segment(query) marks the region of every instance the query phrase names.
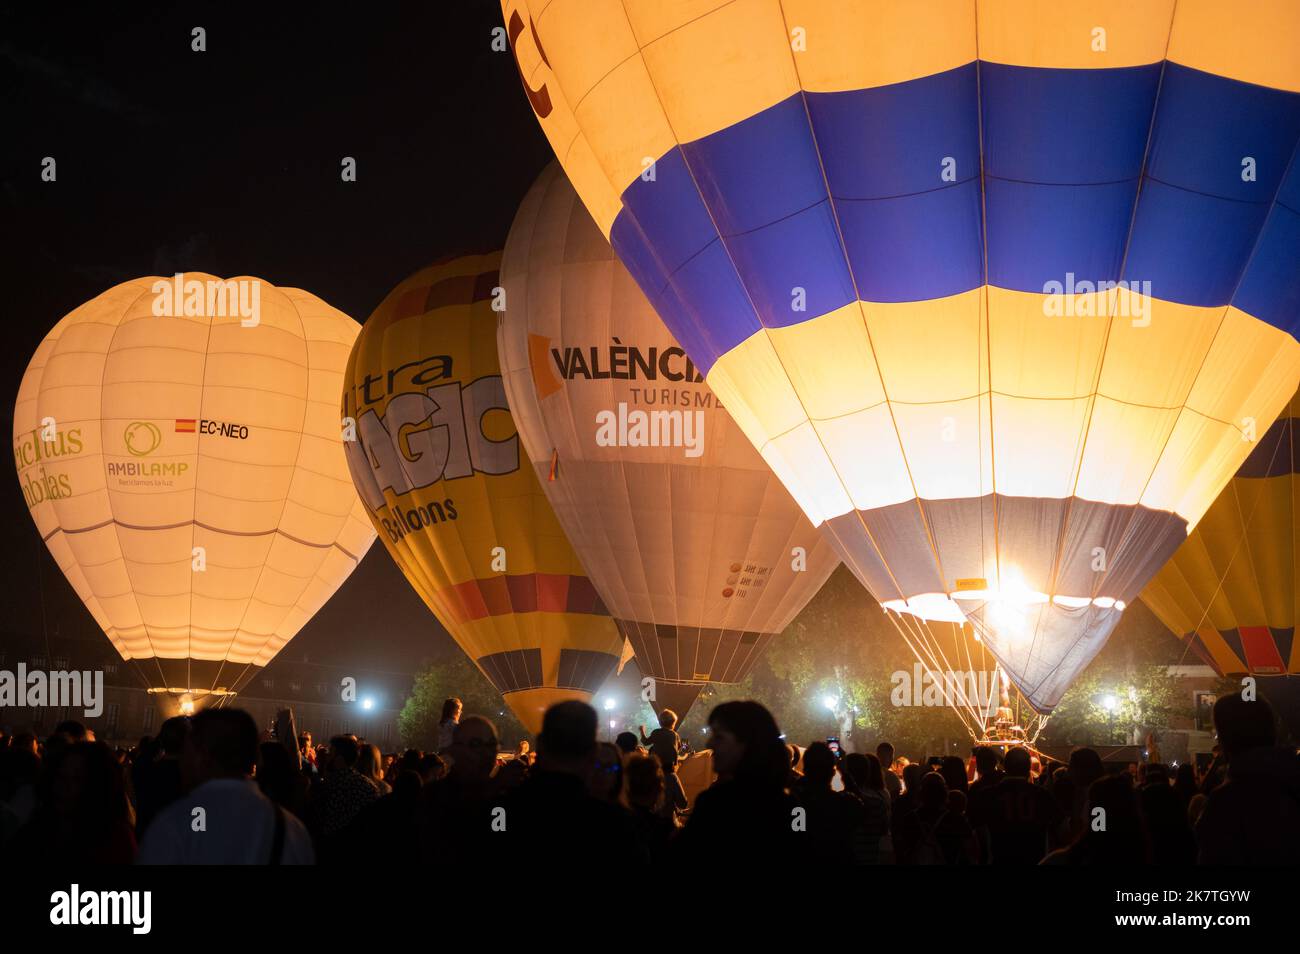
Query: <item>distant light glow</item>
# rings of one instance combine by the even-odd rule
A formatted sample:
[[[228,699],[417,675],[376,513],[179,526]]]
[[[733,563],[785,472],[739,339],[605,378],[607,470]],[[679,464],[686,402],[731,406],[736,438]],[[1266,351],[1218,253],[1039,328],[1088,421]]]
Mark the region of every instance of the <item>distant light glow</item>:
[[[372,698],[368,697],[362,700],[362,708],[365,710],[370,710],[374,707],[374,702]]]
[[[616,705],[616,700],[612,697],[607,697],[604,704],[605,711],[611,711],[615,709]]]
[[[1102,706],[1108,711],[1113,713],[1118,707],[1118,699],[1113,695],[1106,695],[1102,701]]]
[[[822,700],[822,704],[827,710],[834,711],[838,705],[839,699],[831,695],[825,695]]]

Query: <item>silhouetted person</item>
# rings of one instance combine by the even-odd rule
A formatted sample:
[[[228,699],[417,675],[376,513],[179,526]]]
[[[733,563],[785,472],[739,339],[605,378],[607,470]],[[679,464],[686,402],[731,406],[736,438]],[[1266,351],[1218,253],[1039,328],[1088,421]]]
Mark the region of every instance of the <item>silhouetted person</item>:
[[[691,864],[725,857],[730,865],[748,864],[763,867],[799,862],[807,857],[811,848],[806,832],[794,831],[796,801],[785,788],[790,759],[776,723],[766,708],[754,701],[732,701],[714,708],[709,717],[713,765],[720,779],[696,798],[690,817],[678,840],[684,862]]]
[[[1218,698],[1213,709],[1214,726],[1227,766],[1225,782],[1210,793],[1195,830],[1199,864],[1260,865],[1294,865],[1300,856],[1300,757],[1293,748],[1275,746],[1275,719],[1271,708],[1264,700],[1246,701],[1238,693]]]
[[[1005,775],[1000,767],[997,749],[991,746],[976,746],[971,750],[975,762],[977,777],[969,786],[967,790],[968,799],[974,801],[980,793],[997,785]]]
[[[459,720],[463,710],[463,704],[461,700],[453,697],[445,700],[443,705],[438,727],[438,742],[436,751],[440,753],[449,748],[453,743],[454,730]]]
[[[263,794],[300,819],[305,815],[309,782],[301,770],[301,764],[295,762],[286,746],[277,741],[266,741],[259,744],[256,778],[257,783]]]
[[[850,753],[844,757],[841,773],[846,789],[857,795],[863,806],[863,814],[860,828],[853,833],[855,859],[862,864],[892,864],[894,860],[891,825],[891,800],[885,787],[884,772],[878,758],[873,754]]]
[[[537,739],[537,759],[527,778],[492,809],[491,844],[505,857],[536,864],[556,863],[563,859],[584,859],[609,865],[616,871],[620,865],[646,862],[636,842],[630,811],[591,796],[587,789],[596,754],[598,716],[593,707],[578,701],[565,701],[551,706],[544,715],[542,730]]]
[[[624,786],[622,753],[615,744],[607,742],[598,743],[591,774],[588,783],[588,790],[592,796],[606,802],[622,805],[624,801]]]
[[[1031,755],[1024,747],[1013,747],[1006,752],[1003,762],[1005,776],[995,785],[972,796],[969,807],[970,822],[980,830],[987,845],[987,858],[992,865],[1035,865],[1052,849],[1068,838],[1067,819],[1050,792],[1030,782]]]
[[[307,864],[314,862],[310,837],[300,821],[263,794],[252,777],[258,753],[259,733],[251,716],[239,709],[205,709],[194,717],[182,756],[182,773],[189,792],[157,815],[141,844],[139,863],[152,864]]]
[[[1177,766],[1173,787],[1181,802],[1185,812],[1190,805],[1192,799],[1197,793],[1198,789],[1194,765],[1188,761]]]
[[[158,757],[141,765],[135,775],[137,814],[137,835],[142,838],[153,818],[164,808],[183,794],[180,759],[190,728],[190,718],[183,716],[175,716],[163,722],[156,741]]]
[[[657,713],[660,725],[647,736],[644,725],[640,726],[640,742],[649,748],[650,752],[659,759],[666,773],[675,771],[680,741],[676,728],[679,716],[672,710],[666,708]]]
[[[803,754],[804,780],[797,797],[799,804],[806,812],[805,824],[813,862],[834,864],[850,864],[855,862],[853,834],[863,826],[866,814],[862,802],[850,791],[833,791],[832,784],[836,771],[836,759],[828,744],[817,740],[807,747]]]
[[[877,745],[876,756],[881,765],[884,776],[884,781],[886,790],[892,800],[897,798],[902,792],[902,781],[892,770],[895,754],[895,747],[887,741],[882,741]]]
[[[945,756],[942,760],[940,771],[944,778],[948,791],[959,791],[965,794],[969,794],[969,781],[967,777],[965,761],[957,756]]]
[[[426,784],[421,794],[422,808],[422,856],[428,861],[456,858],[468,860],[478,852],[490,852],[491,823],[489,799],[494,793],[492,779],[500,746],[498,730],[492,721],[482,716],[472,715],[464,718],[456,726],[450,746],[445,751],[451,766],[443,777]]]
[[[1152,863],[1159,865],[1189,866],[1196,861],[1196,843],[1188,818],[1186,806],[1169,782],[1166,773],[1149,769],[1146,774],[1147,782],[1140,790],[1139,799],[1150,840]]]
[[[323,780],[312,789],[309,813],[318,842],[318,850],[323,859],[328,857],[331,839],[340,834],[360,813],[365,807],[380,798],[380,791],[375,782],[357,771],[356,767],[360,754],[360,743],[353,735],[340,735],[331,738]]]
[[[1087,822],[1085,816],[1090,785],[1105,775],[1104,765],[1099,754],[1094,749],[1083,747],[1071,752],[1068,762],[1069,774],[1074,787],[1074,798],[1069,820],[1070,836],[1072,842],[1086,826]]]
[[[1085,814],[1087,821],[1068,847],[1051,852],[1041,862],[1046,865],[1077,865],[1130,867],[1148,864],[1151,858],[1149,838],[1143,818],[1138,795],[1133,786],[1133,777],[1125,771],[1117,775],[1103,777],[1091,783],[1087,792]]]
[[[135,856],[136,848],[125,770],[107,744],[90,741],[68,743],[46,760],[37,787],[37,806],[30,820],[14,835],[6,849],[6,862],[20,866],[130,864]]]
[[[628,756],[641,751],[636,734],[629,731],[625,731],[618,734],[615,740],[615,743],[624,755]]]
[[[949,810],[949,791],[943,775],[938,772],[929,772],[921,777],[914,801],[916,807],[900,821],[897,849],[900,862],[909,865],[971,865],[977,863],[978,853],[973,830],[962,812]],[[957,789],[956,793],[964,799],[964,793]]]
[[[676,822],[659,810],[664,794],[664,776],[660,762],[652,756],[638,752],[628,756],[624,766],[627,796],[637,841],[652,864],[665,860],[672,840],[678,830]]]

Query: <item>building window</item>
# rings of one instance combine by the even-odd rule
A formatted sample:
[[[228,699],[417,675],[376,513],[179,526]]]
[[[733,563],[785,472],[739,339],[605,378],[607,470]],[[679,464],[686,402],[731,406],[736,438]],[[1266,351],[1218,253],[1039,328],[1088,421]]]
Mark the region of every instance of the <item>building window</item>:
[[[325,683],[318,683],[316,686],[316,690],[319,695],[323,695],[326,693],[327,687]]]
[[[156,714],[156,707],[151,704],[147,704],[145,708],[143,720],[143,729],[148,732],[153,730],[155,724]]]
[[[46,657],[42,655],[33,656],[32,662],[33,668],[40,669],[44,669],[46,665]]]
[[[295,693],[301,692],[301,683],[297,681],[290,681],[290,690]]]
[[[260,681],[264,689],[270,690],[274,690],[274,680],[269,678],[264,678]]]
[[[116,675],[118,668],[116,662],[109,661],[105,663],[103,667],[105,674],[110,675]]]
[[[54,669],[64,671],[68,669],[69,662],[67,657],[63,655],[55,656]]]
[[[120,707],[118,703],[109,703],[106,708],[106,722],[110,730],[110,733],[115,734],[117,729]]]

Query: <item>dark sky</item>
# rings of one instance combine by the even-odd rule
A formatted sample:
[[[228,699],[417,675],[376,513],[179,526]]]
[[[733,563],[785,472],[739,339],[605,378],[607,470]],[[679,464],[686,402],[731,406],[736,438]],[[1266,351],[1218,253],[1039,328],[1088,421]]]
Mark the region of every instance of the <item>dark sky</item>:
[[[361,322],[402,278],[443,255],[500,248],[520,199],[552,154],[524,98],[511,54],[492,51],[492,29],[502,24],[497,0],[438,0],[426,2],[343,5],[286,3],[238,4],[96,3],[72,8],[60,3],[9,4],[0,11],[0,209],[4,345],[0,350],[3,420],[9,429],[16,391],[25,366],[44,334],[68,311],[123,280],[184,270],[251,276],[308,290]],[[450,649],[451,643],[377,542],[357,570],[285,653],[371,668],[411,670],[420,658]],[[98,631],[35,533],[12,469],[0,482],[0,550],[6,595],[0,632]],[[359,181],[340,181],[340,161],[355,156]],[[57,182],[40,181],[42,158],[57,159]],[[207,52],[191,51],[191,29],[207,30]]]

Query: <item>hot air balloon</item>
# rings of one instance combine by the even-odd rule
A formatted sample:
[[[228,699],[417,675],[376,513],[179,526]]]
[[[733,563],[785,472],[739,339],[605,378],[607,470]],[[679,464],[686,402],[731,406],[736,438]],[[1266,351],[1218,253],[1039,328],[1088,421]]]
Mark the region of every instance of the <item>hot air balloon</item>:
[[[366,322],[348,361],[343,398],[343,414],[356,422],[356,440],[347,443],[348,463],[359,494],[384,545],[420,596],[532,733],[539,731],[545,709],[561,699],[589,699],[618,664],[622,640],[563,532],[521,450],[506,401],[497,355],[495,298],[500,252],[459,258],[421,270],[396,286]]]
[[[1032,706],[1047,713],[1108,638],[1123,609],[1174,551],[1247,455],[1249,430],[1268,428],[1300,381],[1300,214],[1300,57],[1300,7],[1284,0],[1040,3],[1033,0],[886,2],[879,0],[706,0],[683,4],[502,0],[504,19],[528,99],[577,192],[650,301],[754,445],[858,577],[906,625],[971,624]]]
[[[141,278],[118,285],[66,315],[44,338],[22,378],[14,416],[14,454],[22,492],[42,538],[91,615],[168,711],[187,710],[234,694],[276,655],[340,586],[375,539],[347,472],[336,396],[358,324],[306,291],[244,277],[227,280],[192,272],[169,278]]]
[[[1143,591],[1143,599],[1165,625],[1220,675],[1300,676],[1300,645],[1294,639],[1297,611],[1296,515],[1300,505],[1296,475],[1300,461],[1296,444],[1296,426],[1300,421],[1300,397],[1297,393],[1285,411],[1256,444],[1249,457],[1180,548]]]
[[[631,644],[642,675],[654,678],[654,703],[684,716],[705,683],[742,681],[768,643],[817,592],[839,561],[714,396],[619,261],[555,164],[544,171],[521,205],[503,252],[501,279],[507,305],[497,333],[506,393],[523,445],[556,514],[620,631]]]

